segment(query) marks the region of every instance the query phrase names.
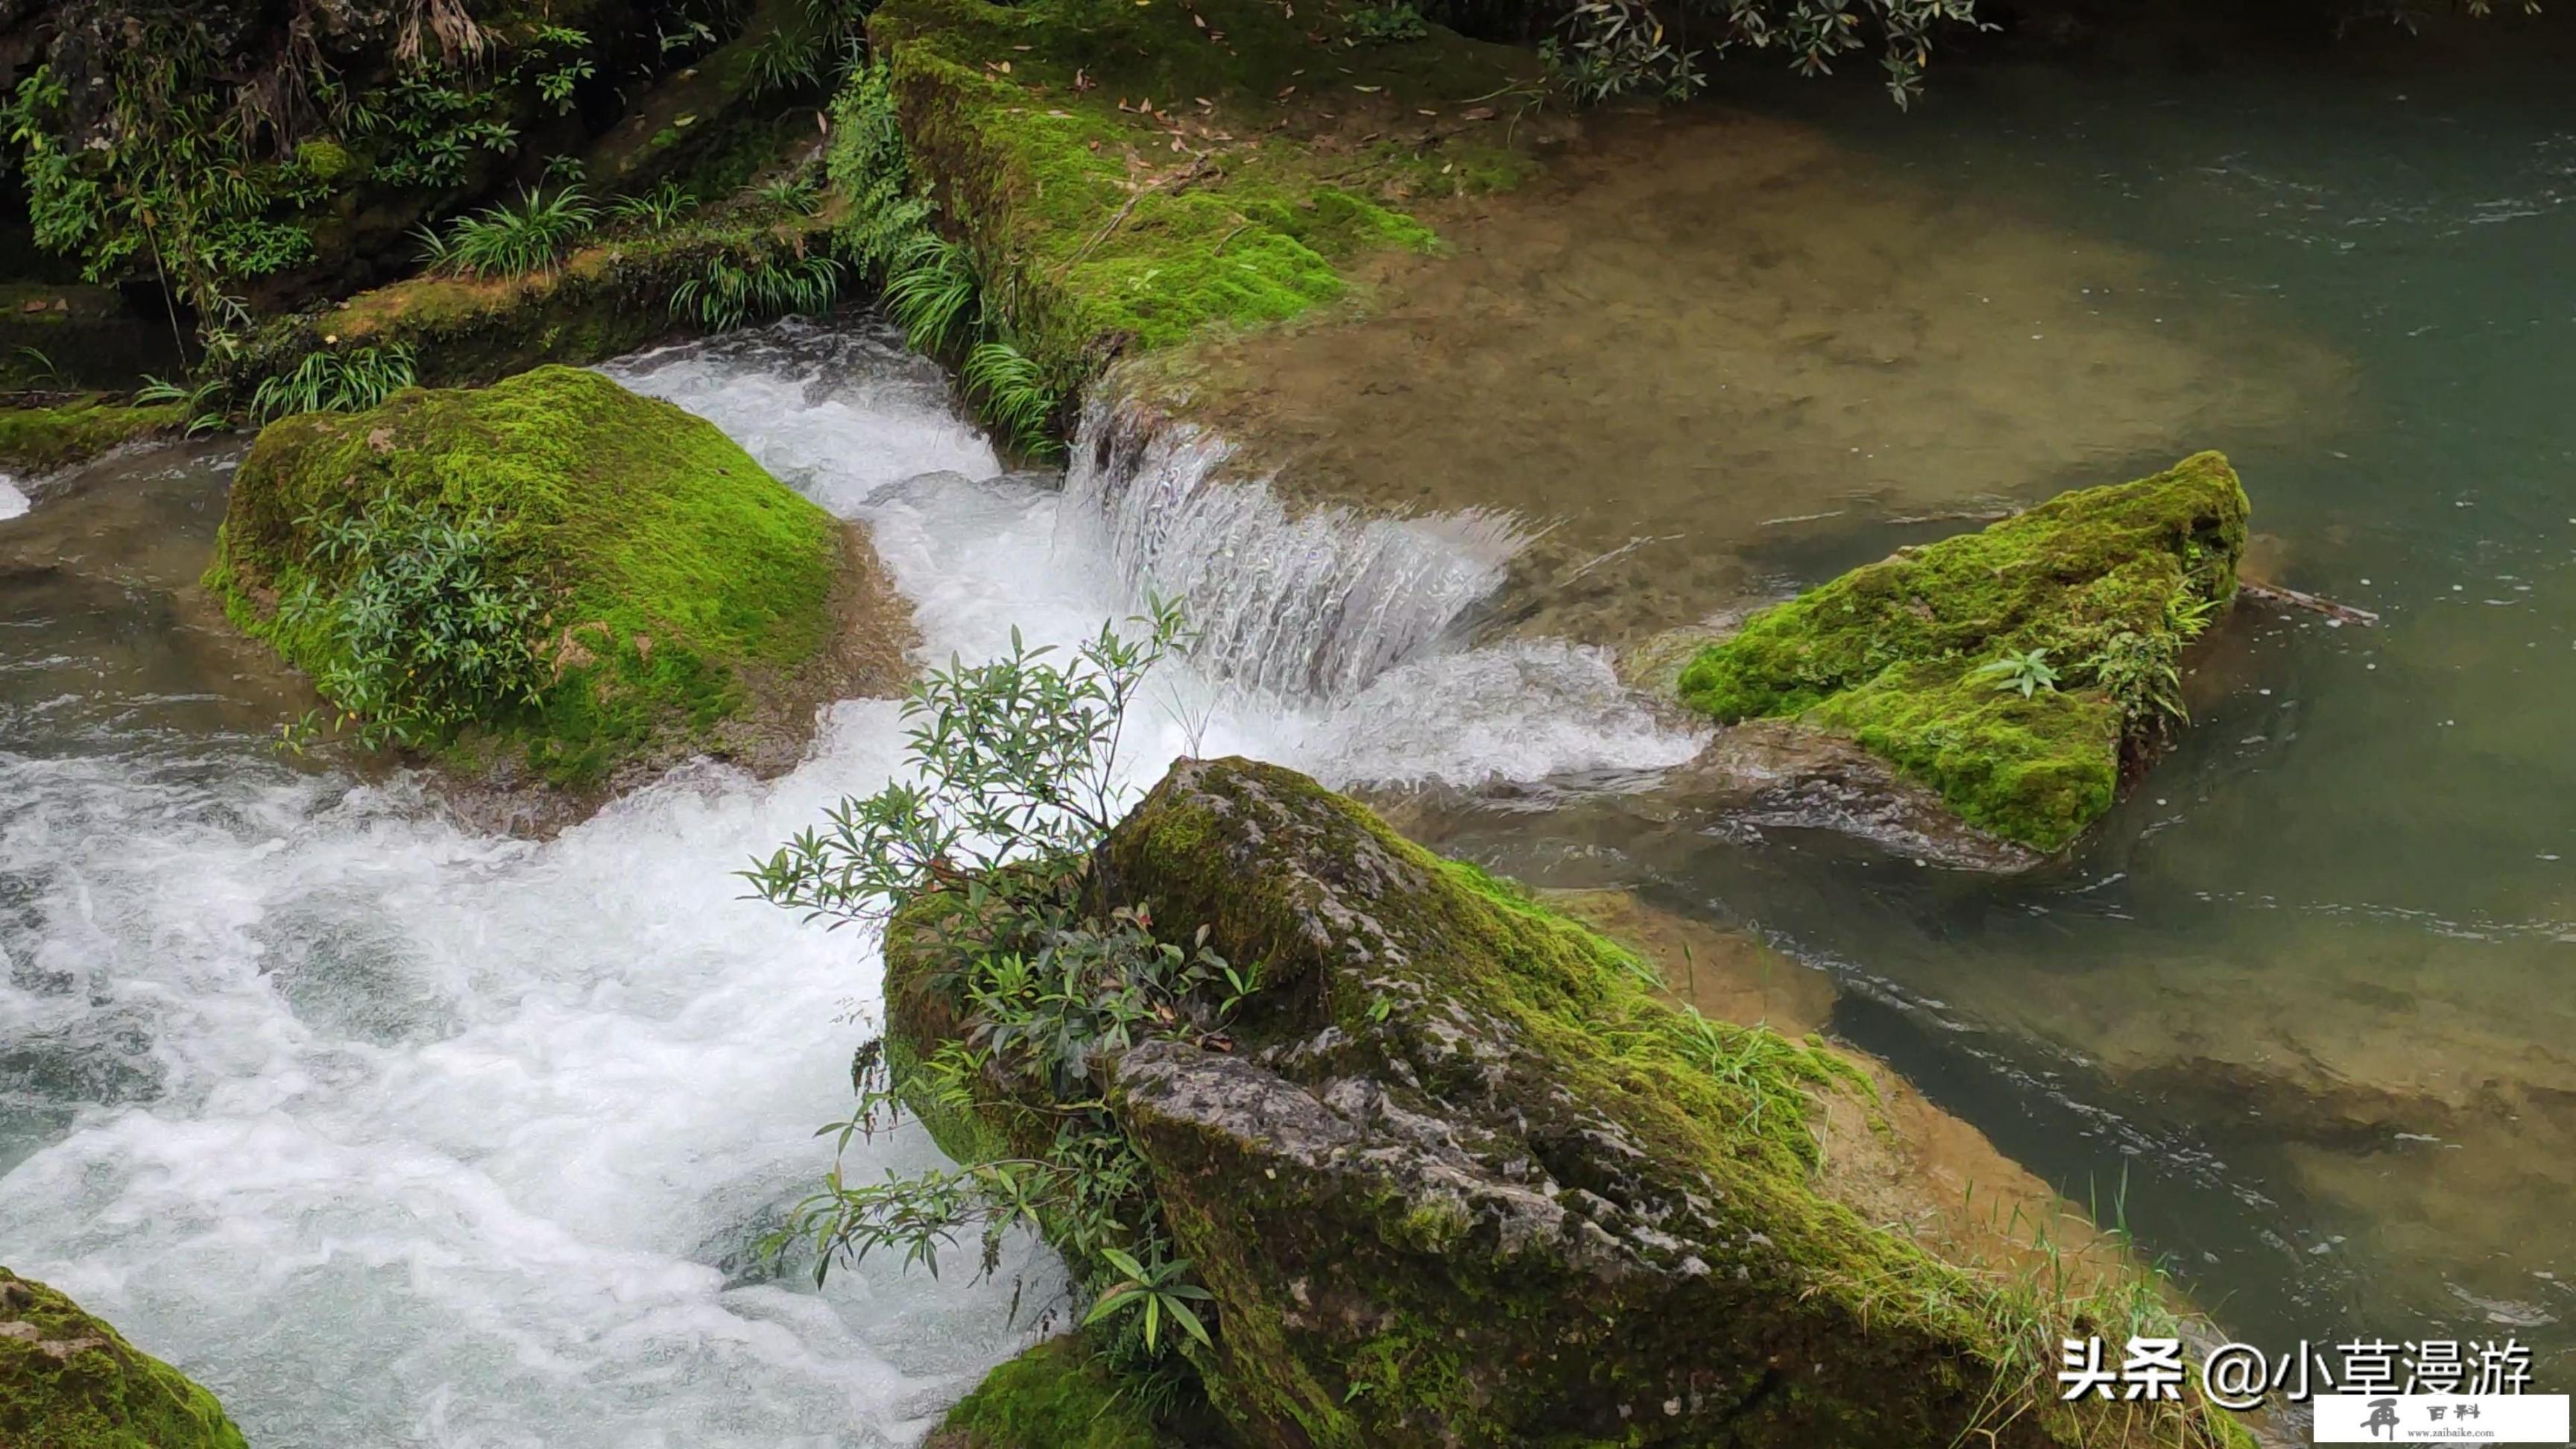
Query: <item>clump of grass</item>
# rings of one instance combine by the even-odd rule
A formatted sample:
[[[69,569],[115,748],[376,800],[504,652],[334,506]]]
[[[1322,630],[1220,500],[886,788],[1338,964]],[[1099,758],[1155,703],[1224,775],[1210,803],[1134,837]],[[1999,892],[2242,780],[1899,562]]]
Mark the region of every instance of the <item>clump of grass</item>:
[[[698,200],[693,193],[667,179],[644,191],[615,198],[608,204],[609,215],[617,222],[657,229],[670,226],[698,207]]]
[[[773,31],[755,47],[751,60],[750,96],[755,99],[771,94],[796,90],[814,84],[821,78],[825,52],[822,35],[803,29],[781,29]]]
[[[883,293],[890,316],[904,330],[907,345],[918,351],[943,353],[971,334],[981,319],[975,314],[980,285],[969,249],[942,237],[925,226],[895,249]]]
[[[598,212],[579,188],[567,186],[552,192],[522,190],[517,203],[499,203],[467,217],[456,218],[443,234],[423,229],[423,257],[430,266],[480,278],[523,275],[552,269],[574,242],[592,232]]]
[[[962,380],[978,402],[980,412],[995,428],[1007,434],[1015,449],[1030,456],[1048,457],[1061,449],[1049,430],[1061,403],[1060,394],[1047,383],[1042,367],[1016,347],[1005,341],[987,341],[971,349],[961,370]]]
[[[746,262],[729,251],[715,254],[700,273],[684,280],[674,292],[671,303],[674,313],[691,317],[710,330],[728,330],[753,320],[792,314],[818,314],[828,309],[838,297],[843,267],[834,259],[820,253],[790,258],[768,257]]]
[[[785,211],[801,215],[811,215],[821,203],[821,188],[813,176],[800,171],[777,177],[752,189],[752,195],[761,201]]]
[[[263,423],[289,415],[308,412],[356,412],[374,408],[395,393],[415,383],[415,356],[409,345],[398,343],[379,347],[359,347],[344,353],[325,351],[309,352],[292,371],[263,378],[255,388],[249,408],[254,419]],[[175,391],[170,401],[186,395],[194,405],[197,394],[176,394],[175,385],[159,384]]]
[[[185,436],[192,438],[224,427],[229,421],[226,404],[230,389],[229,382],[219,377],[209,377],[194,383],[183,383],[148,374],[132,398],[137,406],[147,406],[174,403],[183,404],[189,419],[185,428]]]

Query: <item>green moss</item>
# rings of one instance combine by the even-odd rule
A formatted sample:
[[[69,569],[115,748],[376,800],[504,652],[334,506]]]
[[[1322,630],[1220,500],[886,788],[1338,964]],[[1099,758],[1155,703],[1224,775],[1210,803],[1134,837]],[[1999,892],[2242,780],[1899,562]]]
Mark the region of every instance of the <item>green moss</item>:
[[[2206,451],[2146,480],[2068,493],[1992,526],[1868,565],[1752,618],[1736,637],[1703,651],[1680,675],[1682,699],[1723,722],[1764,717],[1796,718],[1844,733],[1935,790],[1966,820],[2007,838],[2049,851],[2070,841],[2111,804],[2126,750],[2134,758],[2153,745],[2152,721],[2122,708],[2095,680],[2091,659],[2114,635],[2131,632],[2181,645],[2178,621],[2193,605],[2231,602],[2249,506],[2224,456]],[[2000,657],[2040,649],[2059,676],[2058,687],[2024,699],[1974,671]]]
[[[925,1449],[1160,1449],[1175,1442],[1157,1430],[1132,1393],[1122,1392],[1122,1381],[1102,1361],[1084,1335],[1049,1338],[993,1370],[982,1384],[952,1409]]]
[[[547,366],[479,391],[407,390],[368,414],[302,414],[268,426],[238,473],[208,580],[234,621],[316,676],[334,664],[338,642],[319,624],[282,617],[276,601],[311,580],[327,599],[344,580],[333,563],[315,558],[316,518],[346,515],[379,496],[498,517],[514,569],[537,581],[553,602],[545,651],[556,671],[538,706],[488,721],[490,733],[459,748],[522,753],[528,768],[552,784],[592,786],[623,761],[699,738],[743,703],[747,671],[794,669],[825,645],[839,552],[836,526],[822,511],[785,488],[712,425],[590,372]]]
[[[86,1313],[60,1292],[0,1268],[0,1443],[15,1449],[244,1449],[244,1439],[209,1392],[163,1362],[135,1350],[115,1329]]]
[[[118,405],[94,395],[49,408],[0,408],[0,468],[34,474],[52,472],[101,454],[123,443],[179,428],[186,420],[184,406],[176,404],[137,407]]]
[[[1433,248],[1436,235],[1400,207],[1403,195],[1507,184],[1520,174],[1508,145],[1471,123],[1435,130],[1419,113],[1456,114],[1470,101],[1533,82],[1531,57],[1436,30],[1422,41],[1350,51],[1337,44],[1345,22],[1328,7],[1296,16],[1259,0],[1043,0],[1009,7],[976,0],[892,0],[870,20],[870,35],[886,57],[917,171],[940,179],[937,199],[1009,303],[1022,348],[1060,380],[1077,382],[1113,350],[1164,348],[1212,325],[1252,326],[1281,321],[1346,295],[1345,267],[1369,251]],[[1411,131],[1408,141],[1328,139],[1337,118],[1386,112],[1379,134]]]
[[[350,152],[337,141],[326,138],[312,138],[299,143],[294,150],[294,163],[315,180],[327,183],[337,182],[351,175],[357,165]]]

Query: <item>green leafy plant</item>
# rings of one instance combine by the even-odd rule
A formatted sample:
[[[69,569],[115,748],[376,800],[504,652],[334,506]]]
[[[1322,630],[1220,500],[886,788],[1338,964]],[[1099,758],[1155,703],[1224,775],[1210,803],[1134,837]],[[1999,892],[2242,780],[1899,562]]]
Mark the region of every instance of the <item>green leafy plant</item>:
[[[2026,700],[2042,689],[2054,691],[2059,677],[2047,661],[2046,648],[2034,648],[2020,653],[2007,653],[2004,657],[1980,666],[1971,673],[1971,677],[1992,680],[1996,689],[2002,692],[2017,692]]]
[[[2131,726],[2157,730],[2188,723],[2189,717],[2181,696],[2179,665],[2180,636],[2166,633],[2145,634],[2121,630],[2084,661],[2083,667],[2118,703]]]
[[[408,344],[358,347],[345,352],[319,351],[306,354],[291,371],[263,378],[254,389],[249,410],[254,419],[263,423],[288,415],[307,412],[352,412],[369,410],[415,381],[415,356]]]
[[[1204,930],[1189,944],[1158,940],[1144,911],[1091,909],[1090,862],[1128,800],[1117,765],[1124,724],[1153,666],[1187,639],[1178,608],[1156,601],[1139,639],[1107,627],[1060,664],[1052,647],[1029,648],[1016,632],[1006,656],[931,672],[907,700],[909,777],[827,812],[828,829],[804,832],[743,874],[761,897],[833,925],[880,929],[899,908],[936,892],[958,905],[913,944],[936,953],[934,984],[965,1002],[969,1029],[894,1083],[882,1042],[863,1044],[852,1065],[861,1100],[851,1119],[826,1126],[842,1147],[896,1123],[904,1094],[968,1113],[985,1083],[1026,1083],[1013,1097],[1051,1101],[1054,1135],[1045,1153],[856,1184],[834,1167],[822,1191],[799,1205],[770,1249],[810,1242],[818,1275],[882,1249],[936,1271],[939,1250],[971,1232],[980,1240],[979,1273],[995,1272],[1006,1233],[1036,1227],[1083,1268],[1091,1287],[1090,1320],[1132,1323],[1145,1357],[1166,1352],[1165,1320],[1202,1343],[1210,1331],[1193,1303],[1205,1302],[1144,1193],[1144,1168],[1099,1096],[1108,1061],[1148,1036],[1215,1037],[1253,981],[1207,948]]]
[[[1428,33],[1428,26],[1418,9],[1407,0],[1395,0],[1395,3],[1362,6],[1349,13],[1347,38],[1350,43],[1362,45],[1387,44],[1423,39]]]
[[[1156,1346],[1161,1320],[1168,1318],[1202,1345],[1213,1346],[1207,1330],[1190,1303],[1210,1301],[1212,1294],[1188,1280],[1189,1259],[1160,1259],[1148,1265],[1117,1248],[1103,1248],[1101,1257],[1123,1276],[1103,1291],[1086,1317],[1086,1326],[1123,1313],[1140,1313],[1144,1339],[1149,1350]]]
[[[539,97],[554,107],[558,114],[570,114],[576,105],[575,94],[579,86],[596,75],[595,64],[580,53],[589,43],[588,36],[580,30],[552,24],[540,24],[534,33],[535,45],[564,53],[544,61],[533,77]]]
[[[592,231],[598,213],[578,187],[564,187],[552,192],[522,190],[517,203],[499,203],[455,221],[425,249],[424,261],[477,278],[523,275],[552,269],[574,242]]]
[[[354,514],[303,516],[297,525],[313,532],[313,564],[343,576],[337,596],[327,602],[309,577],[281,605],[293,626],[328,628],[338,646],[338,658],[315,682],[363,746],[431,748],[446,742],[463,725],[502,710],[537,703],[547,672],[534,647],[546,613],[545,595],[530,578],[512,569],[500,527],[489,513],[456,514],[440,507],[379,497]]]
[[[696,195],[667,179],[644,191],[616,198],[608,204],[609,214],[618,222],[656,229],[667,228],[698,207]]]
[[[856,72],[834,100],[825,167],[835,187],[848,199],[851,217],[837,228],[835,239],[841,250],[872,275],[883,278],[906,243],[929,229],[932,207],[918,191],[900,129],[887,66],[879,60]]]

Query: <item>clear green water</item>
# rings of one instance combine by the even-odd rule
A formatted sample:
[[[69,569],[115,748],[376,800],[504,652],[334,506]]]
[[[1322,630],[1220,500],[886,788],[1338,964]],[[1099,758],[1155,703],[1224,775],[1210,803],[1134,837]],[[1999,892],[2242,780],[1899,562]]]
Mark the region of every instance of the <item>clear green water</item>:
[[[1449,843],[1556,880],[1635,879],[1662,901],[1758,929],[1845,982],[1836,1028],[1891,1060],[2079,1201],[2122,1202],[2128,1224],[2236,1334],[2281,1348],[2301,1337],[2488,1338],[2511,1332],[2541,1347],[2544,1386],[2576,1387],[2576,767],[2567,732],[2576,711],[2576,488],[2576,138],[2557,77],[2495,64],[2447,73],[2429,62],[2405,74],[2274,68],[2235,74],[1992,67],[1953,72],[1928,108],[1899,118],[1862,90],[1782,89],[1764,101],[1882,163],[1890,180],[2144,254],[2138,301],[2162,323],[2253,305],[2335,356],[2338,388],[2309,390],[2293,425],[2230,428],[2224,412],[2197,416],[2189,445],[2227,448],[2254,498],[2265,573],[2385,616],[2377,631],[2245,608],[2200,659],[2198,728],[2064,867],[2004,886],[1912,865],[1818,833],[1707,820],[1645,830],[1611,807],[1468,822]],[[1753,548],[1758,572],[1808,582],[1886,551],[1888,530],[1829,530]],[[2149,471],[2167,452],[2067,458],[2095,481]]]

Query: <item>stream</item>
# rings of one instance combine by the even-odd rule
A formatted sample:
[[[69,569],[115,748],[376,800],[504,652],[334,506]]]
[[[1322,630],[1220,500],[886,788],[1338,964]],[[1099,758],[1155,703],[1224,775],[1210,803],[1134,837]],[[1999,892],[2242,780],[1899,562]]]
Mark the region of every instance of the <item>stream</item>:
[[[768,784],[716,767],[678,775],[545,844],[464,834],[438,820],[404,776],[359,778],[273,750],[274,726],[308,704],[296,680],[229,636],[196,588],[236,453],[198,446],[114,458],[45,490],[0,536],[0,1185],[0,1261],[56,1284],[213,1388],[263,1449],[383,1446],[905,1445],[1062,1302],[1050,1261],[1023,1248],[983,1285],[870,1263],[814,1293],[803,1276],[771,1281],[752,1249],[829,1161],[812,1132],[848,1103],[848,1066],[880,969],[864,943],[747,899],[733,874],[849,794],[875,790],[901,763],[894,703],[843,702],[803,767]],[[1017,625],[1035,642],[1072,644],[1128,610],[1102,519],[1073,518],[1056,476],[1010,473],[954,414],[938,371],[877,332],[792,325],[630,360],[609,370],[723,425],[786,481],[870,528],[936,659],[996,653]],[[1302,710],[1174,668],[1153,685],[1149,727],[1125,758],[1139,786],[1184,752],[1258,754],[1340,781],[1521,776],[1674,763],[1696,747],[1620,692],[1602,655],[1560,645],[1510,643],[1399,662],[1337,707]],[[853,1150],[860,1176],[940,1160],[916,1127]],[[1324,620],[1269,647],[1327,649]]]
[[[1213,459],[1167,443],[1109,473],[1013,471],[959,416],[938,373],[872,323],[789,324],[621,360],[606,371],[717,422],[793,487],[870,527],[935,660],[1087,636],[1156,579],[1201,599],[1209,646],[1161,676],[1125,764],[1139,786],[1181,754],[1253,753],[1371,793],[1437,846],[1548,885],[1630,885],[1657,906],[1763,937],[1839,991],[1832,1022],[2077,1201],[2123,1223],[2231,1333],[2279,1350],[2298,1340],[2521,1337],[2553,1390],[2576,1363],[2576,891],[2576,768],[2561,731],[2576,711],[2576,420],[2559,397],[2576,328],[2576,136],[2546,75],[2193,74],[1988,67],[1901,119],[1864,87],[1763,92],[1763,120],[1831,159],[1780,207],[1875,195],[1925,256],[1976,216],[1968,260],[1931,267],[1830,242],[1833,216],[1745,217],[1820,312],[1878,320],[1840,361],[1789,313],[1732,335],[1734,393],[1678,409],[1655,377],[1571,383],[1545,448],[1457,440],[1359,413],[1308,496],[1360,492],[1371,439],[1402,456],[1409,521],[1302,506],[1293,466],[1275,493],[1210,483]],[[751,1247],[818,1178],[880,969],[865,943],[746,899],[731,871],[901,767],[896,705],[841,702],[804,765],[774,782],[699,766],[541,844],[446,825],[407,776],[279,753],[274,729],[312,703],[301,682],[232,638],[196,588],[238,448],[187,444],[0,486],[0,1263],[55,1283],[214,1389],[261,1447],[903,1445],[1063,1303],[1051,1260],[1024,1243],[986,1283],[894,1269],[774,1276]],[[2200,445],[2228,448],[2254,497],[2262,573],[2383,614],[2376,631],[2242,608],[2197,658],[2194,731],[2068,860],[2005,882],[1888,853],[1812,823],[1638,808],[1702,740],[1619,687],[1610,651],[1739,595],[1773,595],[1958,526],[1906,521],[2135,475]],[[2088,337],[1973,392],[1907,393],[1908,376],[2062,341]],[[910,1128],[852,1149],[862,1175],[939,1160]],[[1282,398],[1332,382],[1281,342]],[[2117,246],[2116,263],[2035,261],[2068,239]],[[1980,318],[2044,291],[2045,317]]]

